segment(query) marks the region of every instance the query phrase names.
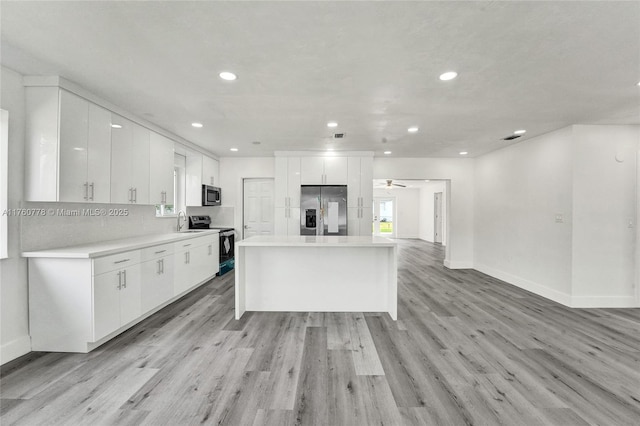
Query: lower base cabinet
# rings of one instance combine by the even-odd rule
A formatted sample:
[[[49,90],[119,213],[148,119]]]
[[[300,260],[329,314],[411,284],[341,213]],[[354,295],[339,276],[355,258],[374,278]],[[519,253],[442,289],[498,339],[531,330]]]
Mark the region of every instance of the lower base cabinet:
[[[219,246],[217,233],[168,244],[96,258],[34,257],[29,258],[29,306],[30,332],[33,351],[74,352],[86,353],[96,348],[161,307],[214,276],[219,270]]]

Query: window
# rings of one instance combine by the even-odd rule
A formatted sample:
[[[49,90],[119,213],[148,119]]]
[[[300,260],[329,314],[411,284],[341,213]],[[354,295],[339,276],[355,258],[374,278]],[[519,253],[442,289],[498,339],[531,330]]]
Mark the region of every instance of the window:
[[[174,154],[174,198],[169,204],[169,202],[165,205],[156,205],[156,217],[175,217],[178,211],[185,209],[186,200],[185,202],[185,173],[186,157],[179,154]]]
[[[0,216],[0,259],[8,258],[8,216],[6,212],[8,205],[8,112],[4,110],[0,110]]]

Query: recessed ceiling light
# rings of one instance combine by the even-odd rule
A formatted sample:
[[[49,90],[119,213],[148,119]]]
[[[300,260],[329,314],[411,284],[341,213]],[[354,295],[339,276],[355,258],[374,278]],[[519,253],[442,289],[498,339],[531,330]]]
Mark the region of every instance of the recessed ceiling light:
[[[637,86],[640,86],[640,82],[639,83],[638,81]]]
[[[238,148],[230,148],[230,151],[235,152],[239,151],[238,150]]]
[[[334,128],[338,126],[338,123],[333,121],[327,123],[327,127]]]
[[[118,129],[122,128],[122,125],[116,124],[111,124],[111,127],[114,128]]]
[[[462,151],[458,153],[461,155],[466,155],[469,153],[466,151]]]
[[[408,132],[413,133],[417,132],[419,129],[418,127],[415,126],[407,128]]]
[[[516,135],[521,135],[527,132],[525,131],[527,130],[522,129],[521,130],[517,130],[513,132]]]
[[[385,156],[386,155],[389,155],[393,152],[389,151],[384,151]]]
[[[224,71],[219,73],[219,77],[223,79],[223,80],[232,81],[237,79],[237,77],[234,73],[226,71]]]
[[[440,75],[440,80],[444,81],[448,81],[456,78],[458,74],[454,71],[449,71],[451,72],[446,72]]]
[[[191,125],[195,128],[202,128],[203,126],[203,124],[202,123],[194,122]]]
[[[430,182],[430,180],[423,180],[426,182]]]

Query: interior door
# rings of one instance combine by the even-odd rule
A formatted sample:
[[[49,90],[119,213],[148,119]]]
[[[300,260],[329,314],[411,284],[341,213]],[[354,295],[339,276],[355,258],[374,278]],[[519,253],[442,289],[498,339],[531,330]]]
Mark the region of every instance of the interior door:
[[[274,183],[273,179],[260,179],[248,178],[243,180],[243,238],[246,238],[257,235],[272,235],[274,231]]]
[[[442,243],[442,192],[434,193],[434,243]]]
[[[382,236],[384,237],[395,238],[397,225],[395,222],[395,199],[386,197],[385,198],[379,197],[374,197],[373,204],[373,234],[376,236]]]

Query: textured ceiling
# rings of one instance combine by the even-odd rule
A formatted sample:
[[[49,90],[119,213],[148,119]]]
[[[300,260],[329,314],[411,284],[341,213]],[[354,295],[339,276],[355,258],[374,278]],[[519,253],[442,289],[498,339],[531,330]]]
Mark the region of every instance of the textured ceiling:
[[[265,156],[276,150],[374,150],[378,156],[389,149],[394,157],[451,157],[463,150],[473,157],[572,124],[640,124],[640,18],[640,2],[196,2],[176,1],[154,2],[6,2],[0,2],[2,65],[26,75],[59,75],[77,83],[97,95],[221,156]],[[525,136],[511,143],[500,140],[518,128],[528,129]],[[223,69],[238,73],[238,81],[226,82],[217,77]],[[437,76],[452,69],[460,74],[454,81],[442,82]],[[340,123],[336,130],[325,127],[330,119]],[[333,132],[347,133],[343,140],[332,139]],[[204,123],[202,130],[190,127],[193,120]],[[415,135],[407,132],[409,125],[421,128]]]

